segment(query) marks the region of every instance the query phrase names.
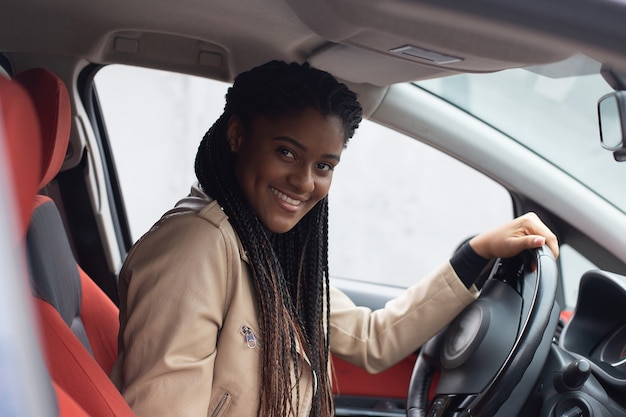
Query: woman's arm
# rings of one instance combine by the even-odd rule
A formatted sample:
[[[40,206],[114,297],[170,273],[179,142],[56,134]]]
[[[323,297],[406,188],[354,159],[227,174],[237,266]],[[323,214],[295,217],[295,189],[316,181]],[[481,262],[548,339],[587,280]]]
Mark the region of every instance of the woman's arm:
[[[407,290],[399,297],[386,304],[385,308],[373,312],[367,308],[356,306],[347,296],[337,289],[331,289],[330,341],[331,351],[340,357],[371,372],[379,372],[393,365],[418,349],[422,344],[433,336],[462,311],[477,295],[476,287],[467,284],[467,279],[460,280],[452,265],[448,262]],[[534,213],[527,213],[499,227],[479,235],[470,240],[470,245],[477,254],[484,258],[511,257],[525,250],[548,245],[556,257],[559,251],[557,238]]]
[[[436,270],[406,290],[402,295],[388,302],[383,309],[372,311],[368,308],[356,306],[346,295],[336,288],[331,288],[330,341],[331,352],[344,359],[373,373],[382,371],[413,353],[473,301],[478,294],[474,286],[468,290],[457,276],[450,264],[446,263]]]
[[[123,268],[120,278],[121,294],[121,364],[118,384],[124,396],[138,416],[206,416],[211,396],[213,371],[218,333],[222,325],[228,290],[227,267],[229,257],[238,256],[225,242],[220,230],[193,214],[175,216],[163,222],[134,248]]]

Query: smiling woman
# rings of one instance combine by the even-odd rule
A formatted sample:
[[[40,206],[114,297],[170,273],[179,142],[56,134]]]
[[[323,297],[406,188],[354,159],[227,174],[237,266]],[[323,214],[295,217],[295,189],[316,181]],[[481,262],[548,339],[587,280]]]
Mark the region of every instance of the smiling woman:
[[[231,151],[237,154],[237,178],[246,196],[260,220],[273,232],[282,233],[289,231],[321,200],[326,197],[330,189],[334,167],[339,163],[344,144],[343,123],[334,116],[324,116],[316,111],[309,110],[296,117],[273,119],[258,117],[253,120],[251,127],[247,130],[237,118],[230,119],[227,133]]]
[[[120,301],[120,340],[118,357],[110,377],[138,415],[172,415],[184,410],[191,415],[221,415],[224,409],[239,416],[276,415],[329,417],[334,414],[330,353],[370,372],[385,370],[411,353],[475,299],[479,285],[475,280],[491,258],[508,257],[545,244],[558,256],[558,239],[532,212],[474,237],[427,276],[376,312],[355,305],[351,299],[330,284],[328,264],[328,195],[334,167],[361,120],[362,110],[355,93],[328,73],[305,64],[272,61],[239,74],[227,92],[224,111],[199,143],[195,164],[197,180],[190,194],[164,215],[130,250],[119,275]]]
[[[183,409],[202,415],[219,413],[226,398],[234,398],[231,411],[239,415],[303,415],[326,416],[333,412],[329,370],[327,313],[330,309],[327,254],[328,212],[327,197],[332,171],[325,169],[338,161],[343,147],[360,123],[362,110],[353,92],[326,72],[302,64],[273,61],[238,75],[227,95],[224,111],[201,141],[194,164],[198,182],[191,197],[181,202],[139,241],[130,252],[120,273],[120,333],[123,339],[112,378],[138,415],[177,414]],[[246,342],[263,337],[261,355],[248,354],[249,360],[228,358],[241,344],[220,335],[238,331],[244,318]],[[147,314],[154,302],[172,305],[176,311]],[[184,356],[192,373],[205,375],[202,379],[181,373],[176,364]],[[178,329],[177,334],[163,336],[164,328],[149,330],[151,323]],[[257,368],[245,381],[232,382],[232,375]],[[241,392],[250,393],[249,401],[237,404],[237,394]],[[145,337],[158,337],[160,346],[146,345]],[[163,401],[145,401],[164,392]],[[187,388],[191,379],[199,382],[193,391]],[[209,297],[208,302],[194,301],[198,297]],[[165,270],[156,265],[166,261]],[[188,337],[200,337],[194,343]],[[189,270],[182,277],[179,270]],[[208,356],[211,363],[201,360]]]

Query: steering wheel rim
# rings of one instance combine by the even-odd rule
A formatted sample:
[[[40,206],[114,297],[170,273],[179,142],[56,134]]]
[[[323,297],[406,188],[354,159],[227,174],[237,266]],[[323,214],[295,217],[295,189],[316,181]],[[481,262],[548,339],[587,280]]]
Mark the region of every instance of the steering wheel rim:
[[[546,359],[551,336],[557,321],[558,310],[555,306],[557,279],[556,262],[549,248],[545,247],[525,252],[513,258],[494,260],[480,278],[488,276],[479,298],[469,306],[449,325],[425,344],[420,351],[411,378],[407,400],[407,417],[434,417],[456,416],[493,417],[509,398],[523,376],[535,379],[538,374],[525,376],[532,362],[542,364]],[[437,388],[437,396],[429,403],[428,398],[432,376],[437,370],[441,375]],[[519,312],[517,326],[507,326],[515,312]]]

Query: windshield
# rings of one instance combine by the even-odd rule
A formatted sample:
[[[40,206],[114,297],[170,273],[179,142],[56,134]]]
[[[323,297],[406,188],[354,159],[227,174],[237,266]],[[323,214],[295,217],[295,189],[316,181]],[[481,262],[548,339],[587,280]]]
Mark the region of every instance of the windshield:
[[[600,145],[597,112],[598,99],[612,90],[600,74],[600,64],[587,58],[578,56],[556,64],[526,69],[517,69],[488,74],[466,74],[415,83],[419,86],[437,95],[500,130],[569,174],[626,213],[626,195],[622,188],[626,180],[626,166],[615,161],[611,152],[602,149]]]

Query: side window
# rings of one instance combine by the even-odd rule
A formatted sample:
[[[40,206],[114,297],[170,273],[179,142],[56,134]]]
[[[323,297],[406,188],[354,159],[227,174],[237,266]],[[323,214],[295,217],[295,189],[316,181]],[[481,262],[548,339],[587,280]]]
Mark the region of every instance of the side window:
[[[512,204],[508,192],[497,183],[454,159],[413,139],[369,121],[364,121],[342,156],[341,162],[335,171],[330,196],[330,273],[334,276],[407,287],[448,259],[457,246],[467,238],[512,219]],[[205,133],[222,112],[228,84],[190,76],[146,69],[115,65],[103,68],[96,76],[95,81],[104,114],[129,219],[132,237],[135,241],[181,198],[185,196],[195,179],[193,164],[198,144]]]
[[[414,283],[447,260],[458,246],[468,238],[512,219],[513,213],[511,198],[506,189],[481,173],[451,157],[420,142],[376,123],[364,121],[342,155],[341,161],[334,174],[332,189],[329,195],[330,207],[330,273],[334,276],[377,282],[406,287]]]
[[[564,296],[565,308],[571,309],[576,305],[579,289],[579,283],[582,276],[587,271],[599,268],[571,246],[567,244],[560,245],[559,261],[562,277],[563,288]]]
[[[120,65],[111,65],[100,70],[94,79],[105,120],[121,186],[133,240],[137,240],[168,210],[180,199],[189,193],[191,184],[195,181],[194,160],[197,148],[204,134],[222,112],[228,84],[207,79],[174,73]]]

